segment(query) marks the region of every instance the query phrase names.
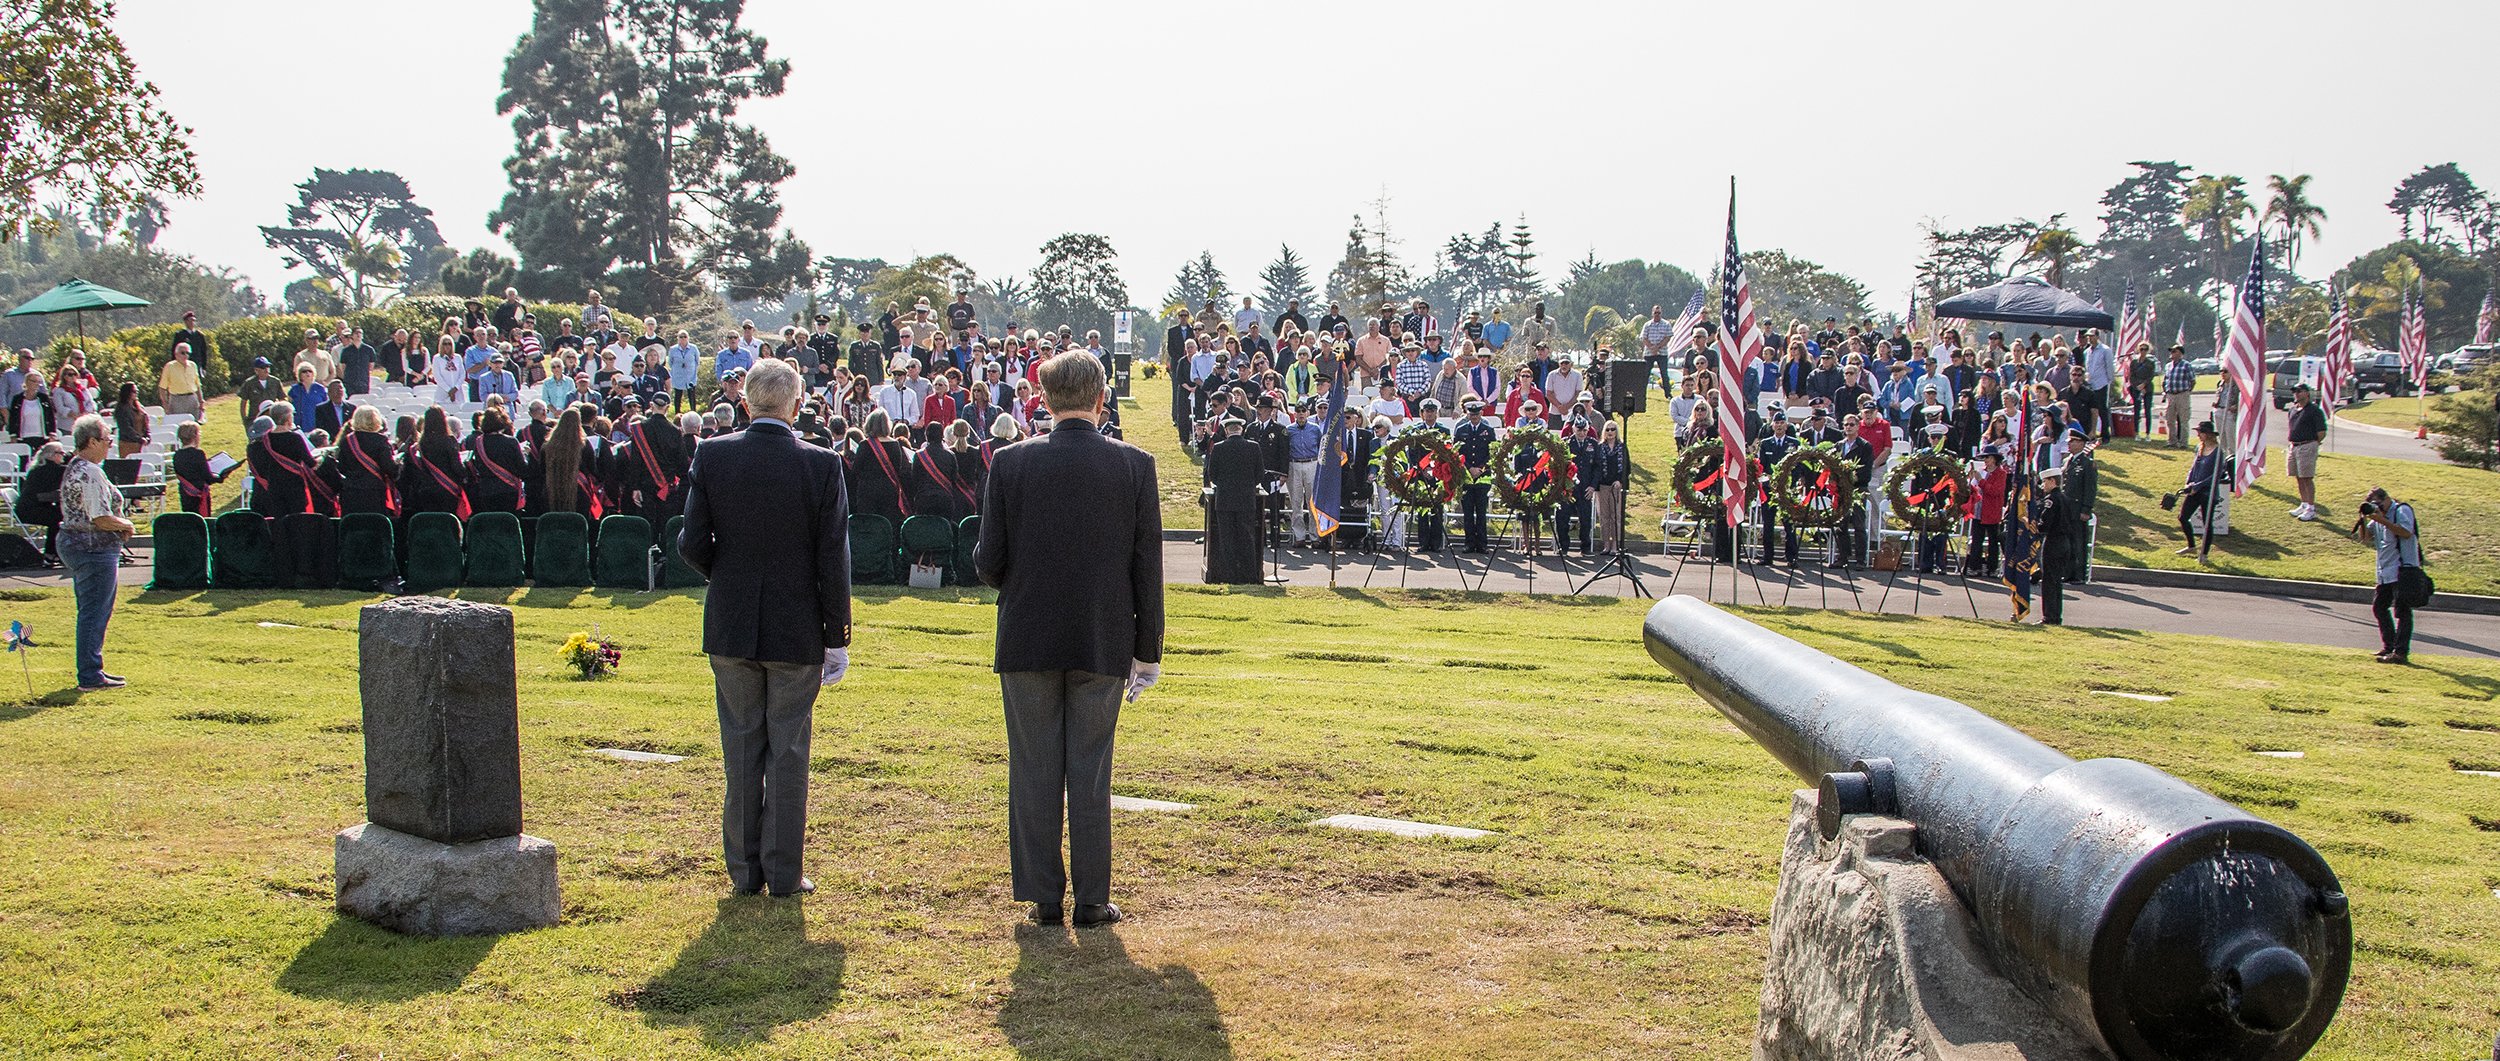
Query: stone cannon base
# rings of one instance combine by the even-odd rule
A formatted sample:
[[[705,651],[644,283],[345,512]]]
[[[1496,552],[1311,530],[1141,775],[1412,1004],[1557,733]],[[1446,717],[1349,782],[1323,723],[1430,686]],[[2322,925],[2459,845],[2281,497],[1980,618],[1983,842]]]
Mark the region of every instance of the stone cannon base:
[[[1914,852],[1915,825],[1902,819],[1870,815],[1848,818],[1838,841],[1821,842],[1816,826],[1816,792],[1796,792],[1770,925],[1771,939],[1753,1056],[1758,1061],[1820,1061],[1833,1058],[1947,1061],[2105,1061],[2112,1056],[2040,1007],[1995,971],[1975,935],[1971,917],[1937,871]]]
[[[367,823],[338,832],[335,841],[336,907],[342,912],[404,934],[436,936],[494,934],[548,926],[561,919],[555,844],[526,834],[450,845]]]

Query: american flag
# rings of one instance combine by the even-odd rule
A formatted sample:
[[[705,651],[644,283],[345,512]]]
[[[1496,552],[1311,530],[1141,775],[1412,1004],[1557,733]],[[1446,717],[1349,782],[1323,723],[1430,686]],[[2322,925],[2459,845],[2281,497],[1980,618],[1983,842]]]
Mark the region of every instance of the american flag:
[[[1742,262],[1734,223],[1735,201],[1734,181],[1732,177],[1720,309],[1721,341],[1717,344],[1719,371],[1719,426],[1724,450],[1725,520],[1730,529],[1741,525],[1748,498],[1750,458],[1744,403],[1744,376],[1761,353],[1764,341],[1751,299],[1749,279]]]
[[[2126,284],[2118,325],[2117,350],[2121,358],[2131,358],[2139,345],[2149,343],[2149,322],[2145,314],[2140,311],[2134,279],[2129,278]]]
[[[2235,430],[2236,473],[2232,484],[2234,497],[2242,494],[2265,472],[2265,427],[2271,392],[2266,379],[2263,283],[2264,279],[2263,235],[2254,237],[2249,269],[2235,299],[2228,343],[2222,362],[2223,371],[2236,387],[2239,409]]]
[[[1706,289],[1697,289],[1685,308],[1676,320],[1666,352],[1671,355],[1691,349],[1694,335],[1704,318],[1707,301]]]
[[[2479,311],[2474,335],[2473,344],[2482,345],[2491,342],[2496,327],[2500,327],[2500,286],[2496,286],[2493,290],[2487,292]]]
[[[521,336],[519,342],[519,351],[525,358],[534,359],[542,353],[542,347],[539,339],[534,331],[525,331]]]
[[[2413,387],[2418,394],[2426,385],[2429,365],[2425,316],[2422,297],[2418,291],[2407,294],[2404,304],[2403,317],[2400,323],[2399,351]]]
[[[2320,387],[2322,402],[2330,409],[2340,406],[2343,398],[2343,389],[2353,370],[2351,351],[2352,324],[2347,306],[2339,290],[2330,294],[2330,320],[2326,335],[2325,360]]]
[[[2096,280],[2092,294],[2091,303],[2096,310],[2105,310],[2105,305],[2102,285]]]

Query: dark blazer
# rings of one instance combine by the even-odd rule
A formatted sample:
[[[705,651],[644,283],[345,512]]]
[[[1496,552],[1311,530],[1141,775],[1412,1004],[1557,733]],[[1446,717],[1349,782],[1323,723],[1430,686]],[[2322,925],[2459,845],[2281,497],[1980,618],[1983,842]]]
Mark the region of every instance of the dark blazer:
[[[703,650],[706,654],[767,662],[821,664],[827,648],[849,646],[851,635],[850,554],[847,535],[848,501],[839,458],[833,452],[804,443],[782,424],[766,422],[698,444],[686,474],[685,520],[677,548],[688,564],[711,579],[705,605]]]
[[[1125,678],[1133,661],[1159,663],[1164,634],[1162,528],[1154,458],[1135,446],[1102,436],[1090,422],[1057,420],[1051,433],[998,449],[985,485],[974,563],[984,583],[999,589],[996,672],[1079,671]]]
[[[1262,449],[1245,435],[1229,437],[1210,446],[1203,468],[1203,481],[1215,488],[1212,512],[1256,512],[1261,505],[1257,491],[1265,476]]]

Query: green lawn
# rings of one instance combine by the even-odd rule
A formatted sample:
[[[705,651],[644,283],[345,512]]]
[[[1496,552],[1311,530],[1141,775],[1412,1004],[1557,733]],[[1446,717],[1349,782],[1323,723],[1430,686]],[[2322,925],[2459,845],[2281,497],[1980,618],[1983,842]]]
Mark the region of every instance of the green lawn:
[[[135,685],[109,696],[68,694],[70,605],[60,592],[7,593],[9,616],[34,624],[37,701],[0,709],[0,1057],[673,1058],[1737,1057],[1748,1048],[1788,794],[1798,782],[1644,657],[1638,604],[1610,599],[1175,588],[1166,681],[1124,718],[1117,791],[1198,803],[1195,813],[1118,817],[1118,894],[1132,921],[1083,936],[1016,926],[1005,861],[1003,745],[989,654],[994,611],[979,594],[863,595],[854,675],[819,707],[808,868],[823,890],[803,903],[727,898],[717,863],[718,758],[695,596],[541,590],[490,597],[517,605],[527,828],[561,846],[566,918],[558,927],[489,940],[404,940],[332,914],[329,836],[362,818],[352,595],[136,594],[125,596],[110,659]],[[2463,1057],[2488,1047],[2500,964],[2500,781],[2455,774],[2452,766],[2500,767],[2500,665],[2426,657],[2414,668],[2371,667],[2356,653],[2173,636],[1860,615],[1752,612],[1761,621],[1897,680],[1970,701],[2071,754],[2139,757],[2282,822],[2323,849],[2353,892],[2359,948],[2351,991],[2320,1058]],[[1346,811],[1494,829],[1497,837],[1453,844],[1315,831],[1304,822]],[[554,646],[572,629],[595,629],[627,648],[621,675],[589,685],[560,676]],[[620,763],[583,754],[605,744],[693,755],[672,767]],[[2101,688],[2175,694],[2166,704],[2099,696]],[[2255,747],[2307,750],[2298,762],[2254,757]]]
[[[2347,406],[2337,411],[2339,416],[2372,425],[2409,431],[2416,429],[2425,414],[2439,402],[2439,395],[2392,397],[2382,395],[2368,402]],[[2488,405],[2492,399],[2488,392],[2463,391],[2467,402]]]

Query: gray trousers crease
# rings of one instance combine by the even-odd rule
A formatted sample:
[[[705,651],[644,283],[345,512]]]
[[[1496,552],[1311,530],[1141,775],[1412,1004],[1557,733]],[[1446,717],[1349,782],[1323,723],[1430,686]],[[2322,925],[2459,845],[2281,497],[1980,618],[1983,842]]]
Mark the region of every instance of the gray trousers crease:
[[[1072,877],[1074,902],[1085,906],[1108,903],[1111,864],[1110,797],[1114,736],[1125,678],[1075,671],[1003,673],[1001,678],[1008,743],[1011,866],[1016,901],[1058,904],[1068,892]],[[1063,866],[1060,847],[1063,799],[1066,813],[1067,861]]]
[[[793,890],[802,876],[801,858],[806,816],[813,706],[820,688],[821,668],[815,665],[757,661],[714,655],[710,659],[715,679],[726,785],[723,815],[724,859],[735,889]]]

